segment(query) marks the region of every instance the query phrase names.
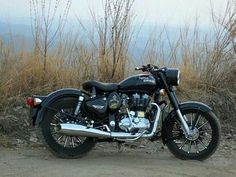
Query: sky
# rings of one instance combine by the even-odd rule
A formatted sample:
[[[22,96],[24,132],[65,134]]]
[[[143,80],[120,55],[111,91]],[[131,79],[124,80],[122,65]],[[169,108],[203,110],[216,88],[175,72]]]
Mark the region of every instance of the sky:
[[[197,16],[199,25],[206,28],[211,25],[211,5],[213,5],[216,12],[221,13],[223,12],[227,4],[227,0],[135,0],[133,8],[133,12],[135,16],[136,21],[142,23],[152,25],[156,25],[161,24],[173,26],[179,26],[187,24],[190,25],[194,25]],[[0,21],[4,22],[22,24],[30,24],[29,0],[0,0]],[[78,17],[83,20],[89,20],[90,15],[89,8],[96,12],[97,15],[102,15],[103,11],[103,5],[104,0],[72,0],[72,2],[69,14],[68,19],[72,21]],[[61,5],[64,5],[65,0],[61,0]]]

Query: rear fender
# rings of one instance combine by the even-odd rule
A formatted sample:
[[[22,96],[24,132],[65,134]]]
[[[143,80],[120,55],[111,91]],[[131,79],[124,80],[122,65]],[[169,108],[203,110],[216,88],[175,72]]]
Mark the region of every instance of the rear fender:
[[[31,97],[36,98],[37,98],[41,100],[42,101],[41,104],[38,105],[34,107],[30,107],[30,117],[31,117],[33,121],[32,122],[33,125],[35,125],[35,123],[38,113],[41,108],[41,105],[43,102],[47,97],[47,96],[34,95]]]
[[[40,105],[40,108],[38,108],[37,115],[33,121],[34,124],[32,125],[39,125],[43,119],[45,111],[46,111],[48,106],[54,101],[57,99],[68,96],[79,96],[83,95],[85,96],[85,100],[89,98],[90,97],[88,93],[80,90],[78,89],[68,88],[64,88],[66,89],[61,89],[51,93],[46,97]]]
[[[212,111],[212,108],[205,104],[200,102],[192,101],[187,101],[189,102],[184,102],[179,105],[179,107],[181,111],[191,109],[201,110],[203,112],[207,112]],[[173,110],[166,116],[168,117],[165,117],[162,123],[162,139],[164,144],[165,144],[168,138],[168,130],[167,132],[168,123],[167,123],[169,119],[171,119],[176,116],[176,112],[177,111]]]

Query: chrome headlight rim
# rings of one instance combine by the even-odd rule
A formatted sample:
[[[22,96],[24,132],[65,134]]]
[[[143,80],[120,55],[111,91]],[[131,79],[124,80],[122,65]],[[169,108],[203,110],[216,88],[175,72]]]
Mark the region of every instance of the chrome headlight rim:
[[[181,84],[180,83],[180,76],[181,72],[182,71],[178,70],[177,79],[177,85]]]

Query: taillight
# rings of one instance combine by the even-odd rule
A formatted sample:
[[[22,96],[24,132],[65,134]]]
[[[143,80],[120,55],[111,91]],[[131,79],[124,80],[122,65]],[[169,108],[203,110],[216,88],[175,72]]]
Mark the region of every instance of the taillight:
[[[34,105],[34,98],[32,97],[28,97],[26,101],[27,105],[31,106],[32,108]]]
[[[42,100],[38,98],[28,97],[26,101],[27,105],[31,106],[29,107],[34,107],[38,105],[42,102]]]

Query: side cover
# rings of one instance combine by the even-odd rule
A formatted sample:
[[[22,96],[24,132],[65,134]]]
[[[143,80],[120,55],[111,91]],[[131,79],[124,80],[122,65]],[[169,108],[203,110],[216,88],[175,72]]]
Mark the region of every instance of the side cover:
[[[107,109],[107,100],[105,96],[101,96],[103,97],[98,97],[100,98],[97,97],[90,99],[87,101],[85,103],[86,108],[92,112],[93,112],[99,116],[100,117],[104,117],[102,116],[106,113]]]

